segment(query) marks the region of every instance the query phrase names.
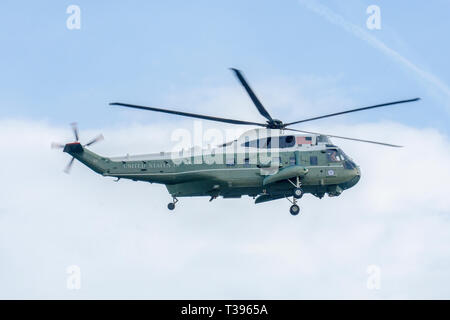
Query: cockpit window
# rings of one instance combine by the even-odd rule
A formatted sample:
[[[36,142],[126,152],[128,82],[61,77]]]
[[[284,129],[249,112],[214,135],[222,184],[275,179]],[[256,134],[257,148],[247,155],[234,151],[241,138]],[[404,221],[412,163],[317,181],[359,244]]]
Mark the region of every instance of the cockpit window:
[[[344,158],[340,153],[338,150],[334,149],[328,149],[326,153],[327,154],[327,158],[329,162],[339,162],[344,160]]]
[[[345,160],[350,160],[352,159],[341,150],[339,150],[339,154],[340,153],[342,159]]]

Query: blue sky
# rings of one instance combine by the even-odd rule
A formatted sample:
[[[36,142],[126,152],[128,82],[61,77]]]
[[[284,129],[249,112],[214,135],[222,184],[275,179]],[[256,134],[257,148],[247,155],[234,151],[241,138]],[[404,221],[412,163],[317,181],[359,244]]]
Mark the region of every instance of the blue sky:
[[[1,94],[0,117],[7,118],[14,117],[46,120],[54,124],[65,124],[75,120],[90,128],[127,123],[130,119],[144,123],[154,123],[161,115],[132,115],[133,111],[114,110],[107,106],[108,102],[117,100],[156,106],[170,106],[170,97],[193,88],[221,86],[239,87],[237,82],[227,68],[233,66],[242,69],[262,100],[269,94],[270,87],[258,90],[260,84],[272,79],[287,78],[292,81],[301,76],[334,77],[336,85],[345,90],[345,96],[352,105],[329,105],[327,112],[393,100],[419,96],[424,100],[419,103],[343,117],[332,121],[376,121],[380,119],[389,119],[420,127],[433,127],[448,133],[449,103],[450,97],[427,85],[425,81],[403,66],[348,32],[309,10],[297,1],[276,2],[264,1],[195,1],[191,2],[175,1],[154,2],[134,1],[125,3],[106,1],[78,1],[81,11],[81,30],[67,30],[66,25],[66,7],[76,2],[41,1],[37,2],[6,1],[2,3],[0,38],[4,49],[0,54],[1,77],[0,82]],[[382,29],[368,32],[423,69],[433,74],[445,83],[449,82],[450,66],[447,61],[449,45],[441,36],[450,26],[446,13],[450,8],[448,1],[433,1],[433,6],[428,3],[404,1],[375,1],[381,7]],[[366,8],[373,1],[328,1],[327,6],[350,22],[365,29]],[[284,120],[319,113],[310,105],[292,105],[292,111],[278,110],[276,105],[266,105],[271,112]],[[195,101],[180,101],[176,108],[198,111]],[[318,96],[334,94],[324,85],[315,89]],[[202,110],[214,115],[221,115],[222,111],[211,105],[209,110]],[[254,119],[260,119],[258,114],[254,110]]]
[[[0,149],[5,154],[0,167],[0,298],[194,298],[251,299],[334,298],[343,299],[450,298],[450,266],[450,200],[448,193],[449,170],[439,168],[450,162],[449,115],[449,44],[445,37],[450,29],[449,1],[327,1],[323,12],[324,1],[127,1],[2,1],[0,5],[0,73]],[[292,218],[285,198],[257,206],[250,197],[235,199],[182,198],[171,215],[165,206],[171,199],[165,186],[104,178],[76,162],[69,176],[61,172],[69,159],[68,155],[49,148],[52,141],[67,142],[73,140],[68,123],[79,122],[82,143],[101,132],[106,140],[92,147],[92,151],[108,156],[172,150],[171,135],[178,128],[192,129],[193,121],[168,115],[109,107],[111,101],[171,107],[186,111],[251,120],[263,120],[228,68],[241,68],[264,104],[274,117],[286,122],[349,108],[420,96],[420,102],[317,121],[296,128],[406,145],[399,149],[345,141],[334,141],[362,167],[361,182],[338,197],[318,199],[308,194],[301,199],[301,215]],[[366,29],[366,8],[373,3],[381,7],[381,30]],[[81,7],[81,30],[66,29],[67,7],[73,3]],[[81,267],[81,290],[68,290],[66,285],[68,265]],[[367,267],[380,266],[382,276],[380,290],[367,289]],[[203,122],[205,129],[217,124]]]

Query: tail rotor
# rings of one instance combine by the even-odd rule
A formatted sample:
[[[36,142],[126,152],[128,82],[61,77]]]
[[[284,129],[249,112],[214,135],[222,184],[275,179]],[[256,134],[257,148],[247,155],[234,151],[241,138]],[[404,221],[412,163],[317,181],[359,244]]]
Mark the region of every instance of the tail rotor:
[[[73,165],[75,159],[76,158],[72,157],[68,164],[66,166],[64,170],[65,173],[68,174],[69,174]]]
[[[82,150],[82,148],[79,142],[79,132],[77,123],[70,123],[75,140],[74,142],[63,144],[55,142],[51,142],[51,148],[54,149],[63,149],[64,152],[71,152],[66,150],[74,149],[72,147],[76,146]],[[83,147],[87,147],[92,145],[103,140],[104,140],[104,138],[102,134],[99,135],[83,145]],[[64,170],[65,173],[69,174],[73,165],[75,158],[73,155],[71,159],[69,162],[66,166]]]
[[[99,135],[87,143],[82,146],[86,147],[92,145],[100,141],[104,140],[104,138],[102,134]]]
[[[72,130],[75,138],[75,141],[78,142],[79,140],[79,133],[78,126],[76,122],[72,122],[74,123],[71,123]]]

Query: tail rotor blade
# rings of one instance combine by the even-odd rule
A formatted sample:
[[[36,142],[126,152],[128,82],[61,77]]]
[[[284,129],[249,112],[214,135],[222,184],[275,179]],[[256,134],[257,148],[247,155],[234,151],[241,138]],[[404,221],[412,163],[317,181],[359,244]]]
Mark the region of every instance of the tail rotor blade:
[[[88,146],[89,146],[98,142],[104,140],[104,138],[102,134],[99,135],[84,145],[85,147]]]
[[[70,173],[73,163],[75,159],[73,156],[72,158],[64,170],[65,173],[68,174]]]
[[[77,123],[73,122],[75,123],[71,123],[71,125],[74,135],[76,141],[79,141],[79,133]]]
[[[51,144],[51,148],[54,149],[60,149],[64,148],[64,145],[59,143],[53,142]]]

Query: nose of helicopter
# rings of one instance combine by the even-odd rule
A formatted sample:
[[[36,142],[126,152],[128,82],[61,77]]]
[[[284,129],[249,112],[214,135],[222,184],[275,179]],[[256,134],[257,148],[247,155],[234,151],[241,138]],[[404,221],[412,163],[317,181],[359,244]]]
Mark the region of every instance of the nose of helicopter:
[[[349,175],[350,179],[344,184],[345,189],[351,188],[359,182],[361,174],[360,169],[358,166],[355,166],[355,168],[351,169],[349,173]]]

